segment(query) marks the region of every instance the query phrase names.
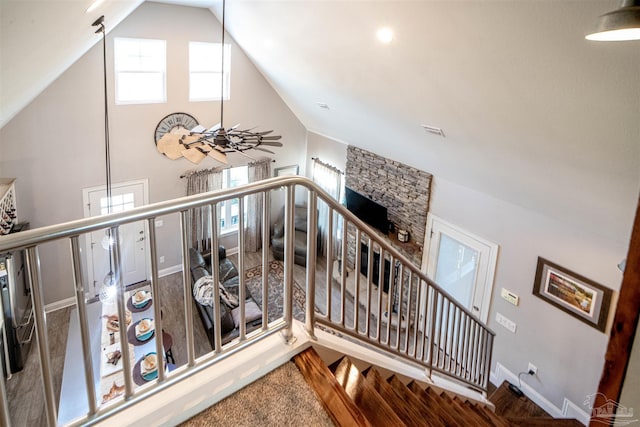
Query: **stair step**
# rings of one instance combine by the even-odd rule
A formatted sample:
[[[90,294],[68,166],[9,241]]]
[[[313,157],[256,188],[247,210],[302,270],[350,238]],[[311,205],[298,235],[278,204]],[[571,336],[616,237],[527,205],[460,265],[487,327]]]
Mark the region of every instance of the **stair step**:
[[[487,427],[491,425],[481,417],[474,412],[466,410],[459,399],[453,399],[445,392],[441,392],[439,396],[444,401],[451,406],[452,410],[459,414],[463,418],[466,425],[482,426]]]
[[[337,363],[334,374],[339,384],[343,387],[347,394],[360,409],[372,425],[384,427],[391,426],[404,426],[406,425],[393,410],[363,376],[352,362],[344,356],[338,365]]]
[[[447,426],[447,423],[442,420],[438,415],[436,411],[430,410],[428,406],[424,403],[405,385],[393,374],[387,381],[388,383],[401,398],[418,411],[421,415],[425,425],[430,426]]]
[[[489,413],[484,411],[479,405],[466,401],[458,400],[459,403],[462,403],[462,406],[473,412],[479,416],[483,419],[490,425],[496,427],[509,427],[509,424],[505,420],[498,417],[492,417]],[[454,398],[455,401],[458,398]]]
[[[325,409],[336,425],[343,426],[369,426],[371,425],[363,413],[345,391],[322,360],[314,349],[311,347],[297,355],[292,359],[309,385],[315,392]]]
[[[362,373],[367,381],[377,392],[407,426],[418,427],[429,425],[427,419],[426,421],[418,409],[413,406],[394,390],[385,380],[375,368],[369,367]]]
[[[429,409],[433,413],[447,426],[458,427],[465,427],[466,425],[464,421],[457,412],[454,412],[450,406],[443,401],[434,393],[429,393],[414,381],[412,381],[407,386]]]

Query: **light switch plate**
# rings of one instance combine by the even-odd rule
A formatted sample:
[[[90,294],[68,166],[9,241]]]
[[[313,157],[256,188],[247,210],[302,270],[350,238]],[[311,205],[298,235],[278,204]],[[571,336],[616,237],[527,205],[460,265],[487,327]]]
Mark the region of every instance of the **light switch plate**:
[[[500,313],[496,312],[496,321],[501,325],[510,331],[510,332],[515,333],[516,329],[516,323],[512,321],[504,316]]]
[[[519,302],[519,296],[508,290],[502,287],[501,292],[501,297],[510,303],[516,306],[518,306]]]

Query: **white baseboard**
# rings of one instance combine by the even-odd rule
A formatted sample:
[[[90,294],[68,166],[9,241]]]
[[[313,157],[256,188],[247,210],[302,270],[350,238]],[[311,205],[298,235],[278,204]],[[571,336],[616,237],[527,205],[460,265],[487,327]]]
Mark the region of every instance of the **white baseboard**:
[[[590,421],[590,414],[581,409],[582,408],[571,401],[565,398],[563,404],[562,413],[565,418],[574,418],[576,419],[585,425],[588,425]]]
[[[182,271],[182,264],[178,264],[178,265],[171,266],[160,270],[158,272],[158,277],[162,277]]]
[[[63,300],[58,301],[45,305],[45,312],[48,313],[62,309],[71,306],[75,306],[76,302],[75,297],[70,297]]]
[[[525,382],[521,382],[520,388],[529,399],[539,406],[554,418],[574,418],[586,425],[588,425],[590,417],[588,413],[580,409],[580,407],[566,398],[564,399],[563,408],[561,409],[548,400]],[[497,362],[495,372],[491,372],[490,377],[490,382],[499,387],[505,380],[516,385],[518,384],[518,376]]]

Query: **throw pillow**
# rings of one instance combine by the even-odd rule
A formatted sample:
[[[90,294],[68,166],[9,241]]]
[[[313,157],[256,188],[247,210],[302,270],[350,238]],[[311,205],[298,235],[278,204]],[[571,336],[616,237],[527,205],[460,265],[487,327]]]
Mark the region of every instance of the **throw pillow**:
[[[249,323],[262,318],[262,312],[256,303],[250,299],[245,300],[245,322]],[[240,324],[240,307],[237,307],[230,311],[237,329]]]

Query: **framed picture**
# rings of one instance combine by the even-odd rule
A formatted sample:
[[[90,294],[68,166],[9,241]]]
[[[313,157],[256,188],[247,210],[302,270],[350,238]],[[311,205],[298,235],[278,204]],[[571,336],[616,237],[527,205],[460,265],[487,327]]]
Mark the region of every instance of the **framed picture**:
[[[601,331],[605,330],[612,293],[609,289],[543,258],[539,257],[534,285],[533,294],[578,319]]]
[[[299,169],[298,165],[296,164],[297,165],[293,165],[276,168],[274,170],[274,176],[276,177],[283,176],[298,175]]]

